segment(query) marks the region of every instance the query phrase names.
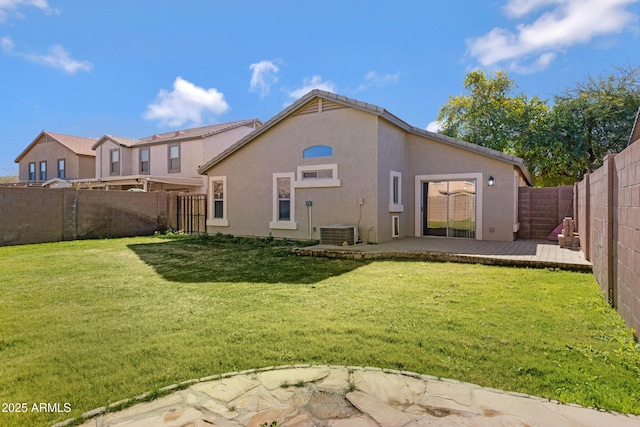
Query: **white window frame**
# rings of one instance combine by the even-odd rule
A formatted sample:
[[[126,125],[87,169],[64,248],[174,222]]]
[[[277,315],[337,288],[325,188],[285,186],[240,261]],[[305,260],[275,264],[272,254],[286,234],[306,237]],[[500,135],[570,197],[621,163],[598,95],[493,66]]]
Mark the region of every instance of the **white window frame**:
[[[209,178],[209,197],[210,201],[209,217],[207,220],[207,226],[223,227],[227,227],[229,225],[227,216],[228,208],[227,198],[228,190],[226,176],[214,176]],[[214,181],[222,181],[223,187],[223,218],[214,218],[215,209],[214,188]]]
[[[392,234],[392,238],[396,238],[400,237],[400,216],[398,215],[393,215],[392,217],[391,215],[392,222],[391,226]],[[397,223],[397,229],[396,226],[396,221]]]
[[[296,184],[295,177],[296,177],[294,173],[273,173],[272,184],[273,191],[272,196],[272,220],[269,224],[269,228],[272,229],[297,230],[298,225],[295,219],[295,191],[294,191]],[[286,221],[281,221],[278,219],[279,209],[278,179],[282,179],[287,177],[290,181],[290,220]]]
[[[299,188],[337,187],[338,187],[342,184],[338,178],[338,168],[337,164],[320,164],[318,165],[314,165],[298,166],[296,172],[297,179],[292,182],[292,187]],[[303,178],[303,173],[307,172],[320,171],[323,170],[332,170],[332,178]]]
[[[395,171],[390,171],[390,175],[389,198],[389,211],[394,213],[399,212],[404,212],[404,206],[402,203],[402,173]],[[394,182],[397,178],[398,186],[398,201],[394,200]]]
[[[138,155],[139,155],[138,161],[139,173],[142,175],[149,175],[150,173],[150,147],[144,147],[139,149]],[[147,165],[147,169],[145,172],[143,169],[143,165],[144,161],[142,159],[142,155],[145,150],[147,153],[148,158],[146,161]]]

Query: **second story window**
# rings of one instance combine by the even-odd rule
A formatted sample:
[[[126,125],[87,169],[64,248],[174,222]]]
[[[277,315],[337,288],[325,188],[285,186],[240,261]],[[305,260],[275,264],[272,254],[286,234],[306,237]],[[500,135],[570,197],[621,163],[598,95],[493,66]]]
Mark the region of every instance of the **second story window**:
[[[169,158],[168,172],[180,172],[180,145],[177,144],[168,146],[169,154],[168,152]]]
[[[57,177],[62,179],[66,178],[66,172],[65,163],[65,159],[58,159],[57,164],[58,168],[57,173]]]
[[[41,161],[40,164],[40,174],[39,179],[42,181],[46,181],[47,179],[47,162],[45,161]]]
[[[29,167],[28,180],[31,181],[35,181],[36,179],[36,163],[34,162],[30,163],[29,162]]]
[[[119,175],[120,173],[120,153],[119,149],[115,149],[110,151],[110,175]]]
[[[145,149],[140,149],[140,174],[149,174],[150,172],[150,149],[148,148],[143,148]]]

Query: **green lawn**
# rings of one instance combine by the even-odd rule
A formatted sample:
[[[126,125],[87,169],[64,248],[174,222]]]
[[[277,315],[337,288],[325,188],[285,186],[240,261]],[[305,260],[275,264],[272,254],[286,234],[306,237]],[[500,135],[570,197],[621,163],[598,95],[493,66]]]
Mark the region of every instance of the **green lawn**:
[[[71,413],[0,413],[0,425],[46,425],[75,416],[85,411],[181,381],[219,373],[276,365],[303,363],[371,366],[407,370],[612,410],[640,414],[640,350],[616,312],[605,303],[591,274],[462,264],[395,261],[365,262],[308,258],[292,255],[288,246],[223,238],[173,240],[150,237],[70,242],[0,248],[0,403],[71,403]]]

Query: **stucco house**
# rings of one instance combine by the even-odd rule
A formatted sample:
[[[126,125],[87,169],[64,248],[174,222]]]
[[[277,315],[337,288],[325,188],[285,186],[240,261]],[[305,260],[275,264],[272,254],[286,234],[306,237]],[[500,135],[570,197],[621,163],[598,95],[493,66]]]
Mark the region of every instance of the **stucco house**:
[[[313,90],[200,167],[198,171],[209,179],[209,203],[207,229],[209,233],[300,239],[318,239],[322,242],[375,243],[408,236],[434,236],[505,241],[514,240],[518,226],[518,186],[532,186],[532,179],[522,159],[486,148],[413,127],[380,107],[319,90]]]
[[[207,181],[197,173],[198,167],[207,159],[217,155],[261,125],[257,118],[202,127],[162,133],[139,139],[135,139],[106,135],[97,140],[92,146],[96,156],[94,175],[95,179],[90,184],[92,188],[103,188],[111,190],[123,190],[137,188],[148,191],[159,190],[167,190],[191,192],[206,192]]]
[[[72,179],[93,178],[95,171],[95,153],[91,148],[98,139],[80,137],[45,131],[42,131],[25,149],[14,161],[19,164],[19,182],[26,185],[37,184],[41,185],[51,179],[67,180]]]

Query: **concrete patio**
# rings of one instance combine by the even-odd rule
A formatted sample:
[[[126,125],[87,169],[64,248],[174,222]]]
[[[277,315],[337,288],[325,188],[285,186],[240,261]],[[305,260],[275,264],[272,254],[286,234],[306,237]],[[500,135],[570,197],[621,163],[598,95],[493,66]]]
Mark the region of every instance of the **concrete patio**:
[[[403,238],[379,244],[360,244],[348,246],[341,246],[319,245],[295,249],[297,254],[307,256],[317,256],[335,258],[362,259],[413,259],[514,266],[556,268],[591,271],[593,265],[586,260],[583,252],[560,248],[556,242],[545,240],[518,240],[510,242],[484,241],[469,239],[462,239],[427,237],[418,238]]]

